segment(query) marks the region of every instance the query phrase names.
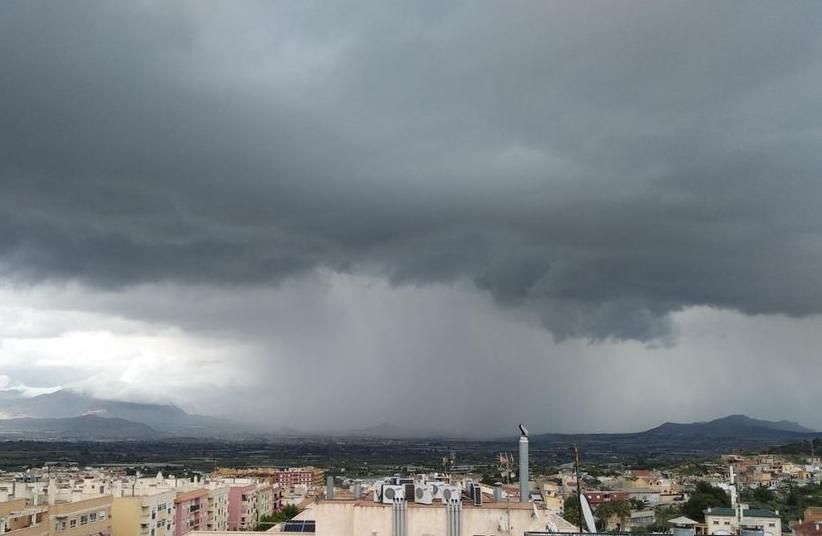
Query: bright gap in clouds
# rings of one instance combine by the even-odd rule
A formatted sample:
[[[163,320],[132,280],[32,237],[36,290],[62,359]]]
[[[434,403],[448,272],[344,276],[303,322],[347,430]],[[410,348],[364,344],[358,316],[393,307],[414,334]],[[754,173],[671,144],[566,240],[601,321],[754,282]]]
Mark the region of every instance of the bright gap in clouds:
[[[68,285],[2,289],[1,389],[16,389],[32,395],[62,386],[107,398],[178,404],[190,411],[258,421],[272,429],[288,426],[307,431],[344,431],[386,422],[424,431],[454,430],[467,434],[495,434],[510,428],[510,422],[528,421],[536,431],[638,431],[667,420],[702,420],[739,412],[770,419],[793,418],[808,426],[822,428],[813,404],[814,378],[822,377],[822,363],[806,358],[822,341],[822,318],[790,319],[778,316],[747,317],[727,310],[692,308],[673,315],[676,344],[665,347],[618,341],[554,340],[531,311],[514,308],[502,309],[485,294],[467,284],[394,287],[376,278],[321,272],[289,281],[278,288],[213,288],[149,285],[112,293]]]

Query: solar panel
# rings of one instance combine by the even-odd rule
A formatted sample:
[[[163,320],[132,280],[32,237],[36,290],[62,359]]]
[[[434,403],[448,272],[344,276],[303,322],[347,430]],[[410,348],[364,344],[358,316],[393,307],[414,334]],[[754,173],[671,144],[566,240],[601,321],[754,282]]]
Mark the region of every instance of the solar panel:
[[[289,521],[285,522],[282,528],[283,533],[284,532],[307,533],[311,533],[315,532],[316,524],[314,520],[299,520],[295,521]]]

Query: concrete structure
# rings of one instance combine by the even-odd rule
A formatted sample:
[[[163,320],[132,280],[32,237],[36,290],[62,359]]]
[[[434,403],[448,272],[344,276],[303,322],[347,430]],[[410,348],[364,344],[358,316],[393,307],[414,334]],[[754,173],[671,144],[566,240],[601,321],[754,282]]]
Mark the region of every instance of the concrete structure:
[[[0,502],[0,535],[7,536],[48,536],[49,532],[48,513],[48,506],[31,504],[28,500],[21,498]]]
[[[182,536],[194,530],[201,531],[206,529],[207,523],[207,503],[208,491],[202,488],[186,491],[178,491],[175,498],[176,518],[176,536]]]
[[[50,536],[112,536],[112,520],[111,516],[113,497],[109,495],[90,498],[76,498],[71,502],[57,502],[49,507],[49,518]]]
[[[766,510],[742,508],[741,524],[737,517],[736,511],[732,508],[708,508],[705,512],[706,535],[727,536],[741,533],[739,529],[757,528],[761,529],[765,536],[778,536],[782,535],[781,520],[778,512],[773,512]]]
[[[112,508],[112,536],[176,536],[176,515],[175,502],[176,494],[173,490],[163,491],[158,490],[153,492],[128,496],[114,496]]]

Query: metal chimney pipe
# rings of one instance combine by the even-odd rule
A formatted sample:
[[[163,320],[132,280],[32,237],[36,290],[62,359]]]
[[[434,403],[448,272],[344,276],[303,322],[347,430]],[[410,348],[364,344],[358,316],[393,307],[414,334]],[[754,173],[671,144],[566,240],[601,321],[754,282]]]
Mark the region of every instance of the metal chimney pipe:
[[[494,498],[495,502],[501,502],[502,498],[502,483],[498,482],[495,484],[494,493]]]
[[[519,470],[520,492],[520,502],[524,503],[529,501],[529,456],[528,452],[529,448],[528,431],[520,424],[521,435],[519,441]]]
[[[358,479],[354,481],[353,488],[353,495],[355,500],[357,500],[361,499],[362,493],[362,481]]]
[[[326,500],[334,500],[334,475],[327,475],[326,496]]]

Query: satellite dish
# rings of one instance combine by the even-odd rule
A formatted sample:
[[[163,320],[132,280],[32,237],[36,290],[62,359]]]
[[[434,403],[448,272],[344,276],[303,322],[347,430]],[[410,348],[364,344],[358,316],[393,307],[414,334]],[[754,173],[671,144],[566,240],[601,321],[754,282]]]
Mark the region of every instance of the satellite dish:
[[[583,512],[582,512],[586,527],[588,533],[596,533],[597,531],[596,526],[591,508],[584,494],[580,494],[580,501],[582,508]]]
[[[528,437],[528,431],[524,426],[523,424],[519,424],[519,428],[523,437]]]

